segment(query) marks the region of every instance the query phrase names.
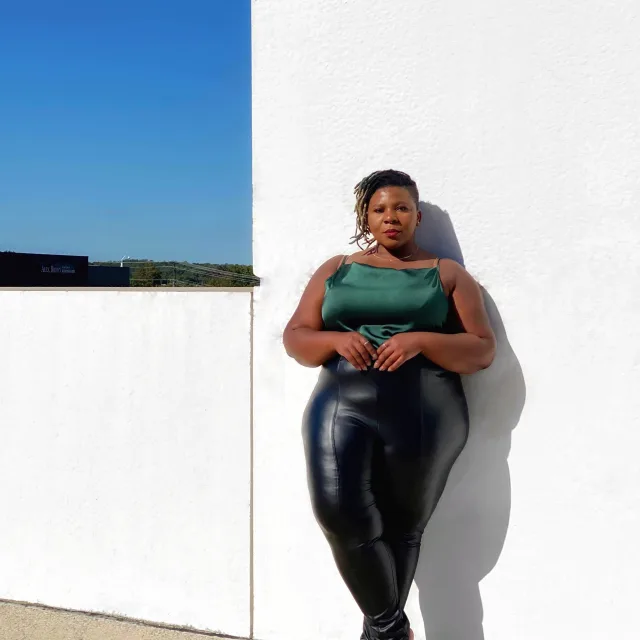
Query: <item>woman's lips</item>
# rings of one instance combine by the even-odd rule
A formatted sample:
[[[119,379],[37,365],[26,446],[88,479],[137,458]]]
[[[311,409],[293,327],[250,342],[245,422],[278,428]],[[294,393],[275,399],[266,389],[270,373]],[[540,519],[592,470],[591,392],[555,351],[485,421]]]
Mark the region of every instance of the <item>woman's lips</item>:
[[[389,237],[394,238],[401,233],[400,232],[399,230],[392,229],[394,230],[388,230],[383,233]]]

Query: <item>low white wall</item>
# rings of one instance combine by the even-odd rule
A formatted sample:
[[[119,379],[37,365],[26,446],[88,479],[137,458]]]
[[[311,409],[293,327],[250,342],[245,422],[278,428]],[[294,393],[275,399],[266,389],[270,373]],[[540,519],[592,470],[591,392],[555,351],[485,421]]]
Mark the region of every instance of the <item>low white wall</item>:
[[[445,255],[463,255],[468,268],[484,284],[501,345],[493,368],[467,381],[473,433],[428,530],[410,608],[417,639],[442,640],[636,639],[640,524],[640,393],[639,341],[640,239],[640,121],[637,114],[640,95],[640,9],[636,0],[603,3],[596,0],[450,1],[398,0],[255,0],[253,10],[254,266],[263,283],[256,295],[255,358],[255,631],[261,640],[357,639],[361,617],[338,575],[327,546],[312,517],[307,494],[299,420],[316,375],[287,359],[279,337],[309,275],[325,258],[345,250],[354,227],[352,187],[362,176],[375,169],[398,168],[414,175],[427,202],[424,242]]]
[[[251,291],[6,291],[0,291],[0,423],[3,435],[0,450],[0,597],[54,606],[111,613],[248,637],[250,629],[250,337]]]

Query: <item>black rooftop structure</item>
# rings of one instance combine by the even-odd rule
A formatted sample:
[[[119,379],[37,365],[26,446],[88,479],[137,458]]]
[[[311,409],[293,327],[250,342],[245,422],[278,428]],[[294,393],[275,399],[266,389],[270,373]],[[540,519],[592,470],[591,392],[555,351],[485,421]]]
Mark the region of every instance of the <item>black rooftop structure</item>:
[[[8,252],[0,252],[0,287],[60,287],[64,288],[79,287],[90,287],[129,286],[130,269],[115,267],[94,267],[89,265],[88,256],[39,254]]]

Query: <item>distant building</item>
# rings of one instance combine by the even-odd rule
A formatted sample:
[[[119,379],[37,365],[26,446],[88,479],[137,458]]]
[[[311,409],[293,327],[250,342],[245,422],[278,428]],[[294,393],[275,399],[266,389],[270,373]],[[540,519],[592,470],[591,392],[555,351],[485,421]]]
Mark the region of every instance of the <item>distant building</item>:
[[[88,286],[93,287],[130,287],[131,268],[127,267],[89,265],[89,282]]]
[[[124,287],[129,286],[130,268],[89,266],[88,256],[79,256],[1,252],[0,257],[0,287],[87,287],[91,286],[100,287]]]

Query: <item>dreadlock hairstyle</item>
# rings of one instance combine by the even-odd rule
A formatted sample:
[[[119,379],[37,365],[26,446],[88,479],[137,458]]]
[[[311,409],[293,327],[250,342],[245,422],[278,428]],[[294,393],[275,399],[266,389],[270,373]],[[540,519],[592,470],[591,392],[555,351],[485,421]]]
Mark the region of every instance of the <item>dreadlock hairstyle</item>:
[[[367,248],[373,243],[373,239],[369,237],[370,231],[367,216],[369,204],[372,197],[377,190],[386,187],[402,187],[407,189],[418,206],[419,200],[419,193],[416,183],[408,174],[394,170],[375,171],[363,179],[355,186],[354,191],[356,201],[354,209],[356,214],[356,231],[350,243],[355,243],[362,249],[361,242],[364,242]]]

